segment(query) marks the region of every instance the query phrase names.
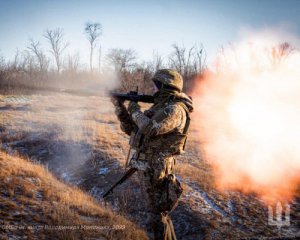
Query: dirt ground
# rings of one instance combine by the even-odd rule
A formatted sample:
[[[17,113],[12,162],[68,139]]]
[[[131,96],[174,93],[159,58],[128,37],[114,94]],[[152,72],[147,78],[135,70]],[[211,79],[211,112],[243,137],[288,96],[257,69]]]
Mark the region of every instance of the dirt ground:
[[[28,158],[32,161],[40,163],[62,181],[79,188],[93,196],[100,204],[104,204],[102,195],[125,171],[125,160],[128,149],[128,137],[120,130],[118,122],[113,112],[113,107],[108,97],[84,96],[79,96],[63,93],[48,93],[50,94],[18,95],[0,95],[0,137],[2,150],[9,154]],[[214,176],[209,164],[202,160],[198,147],[200,143],[198,139],[199,133],[193,127],[193,118],[186,152],[177,159],[176,169],[178,177],[185,189],[178,206],[171,214],[178,239],[259,239],[263,238],[272,239],[293,239],[300,236],[300,194],[290,205],[290,225],[279,227],[268,222],[268,206],[253,194],[246,195],[237,191],[220,192],[214,188]],[[108,200],[107,204],[108,208],[134,222],[141,227],[145,227],[145,216],[142,196],[140,192],[138,179],[134,175],[129,181],[120,186]]]

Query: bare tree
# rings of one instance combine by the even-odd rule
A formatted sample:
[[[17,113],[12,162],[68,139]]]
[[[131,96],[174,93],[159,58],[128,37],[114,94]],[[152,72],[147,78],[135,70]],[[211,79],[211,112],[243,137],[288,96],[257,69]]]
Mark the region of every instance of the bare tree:
[[[154,68],[153,70],[154,72],[163,67],[163,57],[156,51],[154,52],[153,53],[153,68]]]
[[[133,76],[135,76],[135,81],[133,86],[138,86],[140,91],[143,93],[148,94],[152,94],[153,89],[153,85],[152,78],[156,70],[162,68],[162,65],[158,65],[156,64],[157,62],[155,57],[152,61],[144,61],[137,65],[132,73]],[[158,55],[157,56],[161,56],[159,55]],[[158,58],[161,59],[160,57]]]
[[[20,52],[18,48],[17,47],[16,52],[14,56],[14,59],[12,64],[12,68],[15,70],[17,70],[19,64]]]
[[[271,48],[271,61],[274,67],[278,66],[281,62],[291,54],[295,49],[287,42],[283,42],[277,46]]]
[[[169,67],[172,68],[176,69],[183,77],[185,81],[184,80],[184,84],[185,90],[189,83],[197,74],[201,74],[203,71],[205,67],[206,55],[204,51],[204,49],[202,45],[198,46],[194,46],[188,49],[184,46],[180,46],[176,44],[172,44],[173,50],[174,51],[170,54],[169,59]]]
[[[140,84],[137,84],[137,81],[142,79],[136,79],[135,77],[136,75],[137,65],[135,61],[137,57],[137,55],[135,51],[131,49],[124,49],[116,48],[114,49],[110,49],[106,57],[107,62],[114,67],[115,71],[118,75],[121,82],[121,88],[126,91],[128,91]]]
[[[101,73],[102,61],[102,49],[100,44],[99,48],[98,63],[99,73]]]
[[[74,73],[78,72],[78,71],[80,64],[80,56],[79,52],[75,52],[77,53],[71,54],[68,55],[67,64],[68,64],[67,66],[67,70],[70,72]]]
[[[40,47],[40,43],[38,42],[36,42],[32,39],[28,40],[30,41],[29,46],[27,48],[35,55],[39,65],[40,71],[42,72],[47,70],[49,65],[49,61],[46,56],[43,52]]]
[[[97,41],[99,37],[102,33],[102,27],[100,23],[95,23],[87,22],[85,25],[85,33],[88,40],[90,44],[90,71],[93,71],[93,56],[94,48],[96,47],[97,43]]]
[[[23,72],[25,72],[29,74],[33,74],[31,73],[34,72],[36,68],[34,58],[31,54],[30,51],[26,50],[22,52],[22,61],[20,67],[21,68]]]
[[[188,65],[191,55],[191,53],[193,49],[193,46],[188,52],[188,56],[186,53],[187,49],[183,46],[181,47],[176,44],[173,44],[172,47],[173,47],[173,51],[169,59],[170,61],[170,67],[171,65],[173,69],[174,67],[180,74],[184,75],[184,73],[189,65],[189,63]]]
[[[0,57],[0,71],[4,69],[5,64],[5,60],[3,56],[1,54]]]
[[[57,72],[60,73],[61,68],[62,64],[62,56],[64,51],[67,47],[70,44],[66,42],[65,43],[63,29],[59,28],[57,28],[53,30],[46,29],[44,36],[48,41],[50,45],[50,51],[53,55],[54,56],[57,68]]]
[[[135,60],[137,59],[137,55],[135,51],[132,49],[127,49],[113,48],[115,49],[110,49],[107,55],[106,54],[106,58],[110,64],[112,64],[117,72],[121,72],[125,70],[129,71],[136,65]]]
[[[194,71],[198,73],[199,74],[203,73],[206,67],[206,57],[207,57],[206,53],[202,44],[200,46],[196,46],[195,49],[193,63]]]

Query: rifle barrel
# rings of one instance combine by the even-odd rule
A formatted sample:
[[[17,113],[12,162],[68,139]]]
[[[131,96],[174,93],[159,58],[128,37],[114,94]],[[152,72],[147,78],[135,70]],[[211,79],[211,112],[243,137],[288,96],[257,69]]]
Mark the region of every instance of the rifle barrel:
[[[121,179],[112,186],[103,196],[103,198],[106,198],[109,194],[113,192],[114,188],[118,186],[119,185],[120,185],[127,179],[134,174],[137,170],[137,168],[130,168]]]

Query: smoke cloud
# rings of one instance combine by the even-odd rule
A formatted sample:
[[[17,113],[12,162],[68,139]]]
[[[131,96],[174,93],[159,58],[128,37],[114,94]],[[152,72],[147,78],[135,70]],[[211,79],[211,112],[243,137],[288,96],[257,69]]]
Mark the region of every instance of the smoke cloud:
[[[272,29],[258,32],[250,31],[244,31],[240,41],[222,49],[216,58],[213,67],[201,76],[199,78],[192,94],[195,100],[196,110],[194,117],[196,126],[200,130],[201,150],[204,159],[211,163],[215,171],[217,186],[221,189],[237,189],[247,192],[255,192],[268,202],[282,200],[291,200],[296,193],[300,180],[300,66],[299,37],[280,29]]]

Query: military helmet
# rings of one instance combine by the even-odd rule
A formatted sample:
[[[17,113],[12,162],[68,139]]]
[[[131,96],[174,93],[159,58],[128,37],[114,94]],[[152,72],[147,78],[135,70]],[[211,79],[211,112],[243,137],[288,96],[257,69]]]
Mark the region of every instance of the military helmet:
[[[152,79],[155,83],[160,83],[166,86],[168,86],[177,90],[180,92],[183,90],[183,80],[181,76],[176,70],[168,69],[161,69],[157,71]]]

